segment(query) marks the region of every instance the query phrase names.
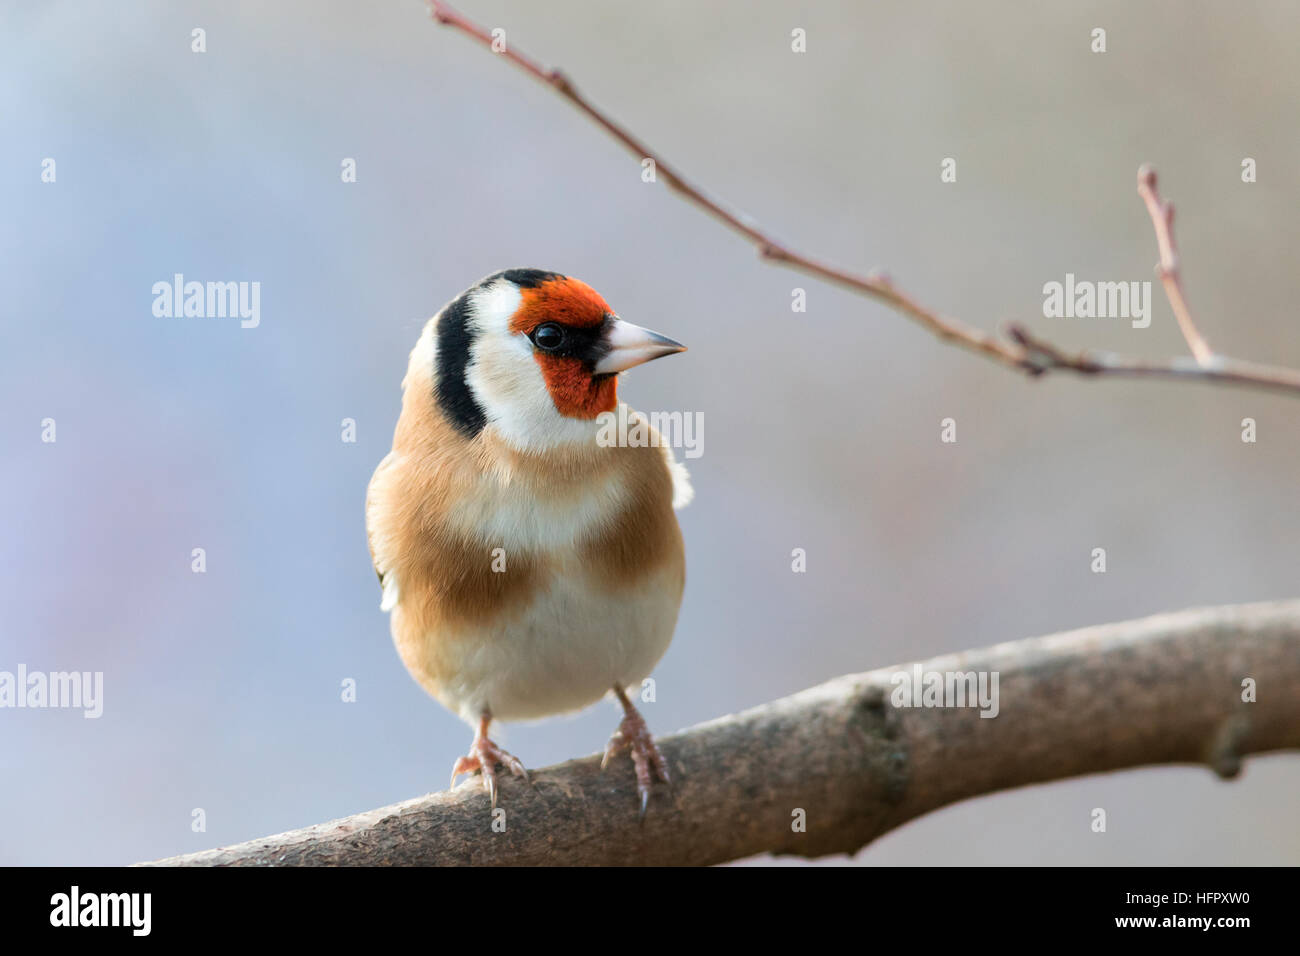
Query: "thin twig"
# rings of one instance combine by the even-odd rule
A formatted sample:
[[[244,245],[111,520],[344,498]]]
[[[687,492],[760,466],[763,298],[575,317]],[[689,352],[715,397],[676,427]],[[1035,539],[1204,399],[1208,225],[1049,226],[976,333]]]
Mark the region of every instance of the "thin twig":
[[[1160,273],[1178,321],[1197,361],[1192,365],[1181,359],[1154,360],[1104,353],[1069,354],[1033,336],[1017,324],[1008,328],[1010,341],[959,320],[938,314],[903,291],[881,270],[862,275],[819,262],[788,247],[760,228],[750,216],[732,212],[690,182],[664,159],[578,92],[571,80],[558,69],[547,68],[509,44],[496,48],[490,33],[441,0],[430,0],[432,15],[439,23],[456,28],[546,83],[641,160],[650,159],[668,186],[731,230],[755,245],[763,258],[844,287],[887,304],[943,340],[1034,376],[1059,369],[1088,374],[1195,380],[1277,390],[1300,396],[1300,371],[1215,356],[1195,328],[1183,298],[1172,231],[1172,207],[1166,203],[1152,208],[1162,259]],[[1145,190],[1142,194],[1150,209],[1152,200]],[[1149,195],[1155,197],[1152,172]]]
[[[941,316],[923,306],[895,286],[888,276],[880,272],[863,276],[817,262],[788,248],[755,225],[750,217],[730,212],[700,189],[689,182],[669,163],[588,101],[559,69],[547,69],[508,43],[498,54],[507,58],[541,81],[547,83],[640,159],[652,159],[656,172],[669,186],[733,231],[757,246],[761,256],[849,288],[887,303],[911,317],[939,337],[1017,367],[1023,367],[1024,356],[1019,348],[975,327]],[[471,21],[441,0],[431,0],[433,17],[440,23],[457,28],[494,50],[491,32]]]
[[[1027,350],[1028,361],[1036,364],[1043,371],[1053,370],[1070,371],[1085,375],[1102,375],[1186,379],[1242,385],[1286,392],[1300,392],[1300,371],[1285,368],[1265,366],[1242,360],[1211,356],[1208,365],[1202,365],[1194,359],[1176,358],[1155,361],[1099,350],[1087,350],[1075,353],[1067,352],[1035,336],[1018,323],[1009,323],[1005,328],[1010,337]]]
[[[1146,206],[1152,220],[1160,253],[1160,261],[1157,270],[1182,333],[1199,365],[1208,366],[1213,358],[1213,352],[1193,322],[1181,285],[1180,261],[1173,233],[1174,209],[1172,203],[1161,200],[1158,193],[1156,172],[1150,165],[1144,164],[1138,170],[1138,191]]]

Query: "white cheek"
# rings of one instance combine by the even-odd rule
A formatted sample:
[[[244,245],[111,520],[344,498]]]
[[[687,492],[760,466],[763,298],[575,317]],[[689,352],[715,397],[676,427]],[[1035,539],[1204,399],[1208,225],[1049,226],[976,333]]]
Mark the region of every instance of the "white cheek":
[[[525,336],[509,332],[509,323],[521,300],[519,290],[502,282],[474,294],[472,301],[472,312],[476,333],[465,375],[490,424],[508,443],[522,450],[542,450],[564,444],[594,441],[597,428],[595,421],[569,418],[559,414],[546,386],[542,371],[533,354],[532,345]]]
[[[500,281],[471,293],[469,302],[471,321],[477,332],[502,336],[509,336],[509,323],[522,301],[522,295],[519,289],[510,283]]]
[[[473,348],[472,358],[465,374],[483,408],[489,424],[513,444],[523,448],[544,447],[564,433],[567,420],[557,411],[527,340],[520,336],[501,337],[490,333],[480,333]]]

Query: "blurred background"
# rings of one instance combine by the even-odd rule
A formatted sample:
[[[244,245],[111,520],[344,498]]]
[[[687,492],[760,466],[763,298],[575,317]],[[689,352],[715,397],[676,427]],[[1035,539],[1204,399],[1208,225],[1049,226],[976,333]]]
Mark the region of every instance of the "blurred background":
[[[0,669],[103,671],[104,716],[61,710],[0,710],[0,864],[121,864],[241,841],[439,790],[471,734],[409,679],[392,646],[366,544],[362,502],[371,471],[389,447],[408,353],[427,317],[473,281],[499,268],[534,265],[587,279],[626,317],[689,343],[688,354],[629,373],[620,394],[639,409],[704,413],[704,456],[690,461],[697,500],[681,514],[689,565],[686,599],[646,717],[660,735],[836,676],[948,651],[1184,607],[1298,596],[1300,405],[1292,398],[1201,385],[1052,378],[1035,382],[937,342],[886,308],[769,264],[660,184],[643,183],[639,164],[546,88],[430,18],[421,2],[9,3],[0,8],[0,251],[7,266],[0,304]],[[879,264],[928,305],[987,328],[1017,318],[1061,344],[1163,356],[1186,351],[1157,282],[1150,329],[1117,319],[1044,319],[1044,282],[1152,280],[1157,246],[1134,185],[1138,164],[1152,161],[1176,206],[1188,295],[1208,341],[1240,357],[1300,366],[1295,320],[1300,6],[1288,3],[663,2],[651,4],[463,0],[461,10],[572,79],[689,176],[802,251],[862,270]],[[1093,777],[989,796],[916,820],[857,854],[854,864],[1300,864],[1300,759],[1256,757],[1231,784],[1200,768],[1167,768]],[[154,317],[152,285],[178,273],[191,280],[261,282],[261,321]],[[600,749],[619,718],[608,702],[574,717],[509,727],[502,741],[534,768]],[[1108,808],[1109,832],[1090,832],[1090,808]],[[1090,572],[1092,548],[1107,548],[1108,573]],[[1240,441],[1242,418],[1258,421],[1258,443]],[[791,573],[791,549],[806,548],[807,573]],[[939,182],[944,157],[957,159],[957,182]],[[1244,157],[1257,160],[1258,183],[1240,181]],[[957,443],[939,442],[945,417],[957,420]],[[191,572],[192,548],[206,549],[206,574]],[[1106,29],[1107,53],[1091,53],[1093,28]],[[792,289],[806,289],[807,313],[791,312]],[[806,30],[807,53],[791,52],[792,29]],[[356,159],[357,182],[340,181],[344,158]],[[40,441],[44,418],[57,421],[57,442]],[[206,30],[206,53],[191,52],[193,29]],[[56,160],[56,183],[41,182],[43,159]],[[356,420],[356,442],[341,441],[343,419]]]

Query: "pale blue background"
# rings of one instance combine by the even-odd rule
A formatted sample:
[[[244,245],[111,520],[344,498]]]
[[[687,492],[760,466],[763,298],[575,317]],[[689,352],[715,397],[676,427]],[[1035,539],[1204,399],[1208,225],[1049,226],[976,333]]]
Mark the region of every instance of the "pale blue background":
[[[662,734],[856,669],[1190,605],[1296,596],[1300,407],[1294,399],[1198,386],[1026,379],[938,344],[883,307],[769,265],[663,187],[641,183],[640,165],[546,89],[429,19],[421,3],[7,3],[0,6],[0,449],[0,668],[104,670],[104,718],[57,711],[0,711],[0,863],[124,863],[239,841],[397,801],[441,787],[469,732],[410,681],[392,649],[364,539],[365,482],[390,443],[406,356],[425,318],[477,277],[510,265],[556,269],[590,280],[624,316],[687,342],[691,351],[628,375],[622,394],[639,408],[704,412],[705,456],[691,463],[698,497],[682,517],[690,574],[677,638],[661,667],[649,721]],[[465,1],[467,12],[553,64],[700,182],[804,249],[852,267],[883,265],[929,304],[987,327],[1018,317],[1062,342],[1160,355],[1184,351],[1159,289],[1149,331],[1111,320],[1043,320],[1041,285],[1062,278],[1150,279],[1156,248],[1133,182],[1140,161],[1155,162],[1177,204],[1189,295],[1209,341],[1243,356],[1300,365],[1296,328],[1300,74],[1294,54],[1300,10],[1290,3],[711,3],[595,4]],[[1233,785],[1201,769],[1164,769],[1080,780],[979,800],[911,824],[860,854],[859,863],[1300,863],[1300,760],[1254,759]],[[154,319],[150,285],[172,276],[262,282],[262,327],[241,331],[236,320]],[[576,717],[508,729],[505,742],[534,768],[599,749],[618,718],[608,703]],[[1089,30],[1108,28],[1110,53],[1089,53]],[[939,444],[939,419],[957,418],[959,443]],[[1108,808],[1110,832],[1091,834],[1088,811]],[[1238,441],[1243,416],[1259,420],[1258,445]],[[1095,546],[1109,549],[1109,574],[1087,570]],[[1240,183],[1241,157],[1258,159],[1259,183]],[[958,183],[938,183],[944,156],[958,158]],[[359,183],[340,183],[342,157],[358,159]],[[208,574],[190,573],[191,548],[207,548]],[[793,547],[808,549],[808,574],[788,570]],[[808,53],[789,52],[791,28],[808,30]],[[808,288],[808,313],[790,313],[793,287]],[[39,182],[41,158],[57,159],[57,184]],[[40,443],[42,418],[58,420],[58,444]],[[193,27],[207,29],[207,54],[189,52]],[[357,419],[359,442],[340,442],[342,418]],[[342,679],[358,681],[358,703],[339,702]],[[190,832],[193,807],[207,810],[208,832]]]

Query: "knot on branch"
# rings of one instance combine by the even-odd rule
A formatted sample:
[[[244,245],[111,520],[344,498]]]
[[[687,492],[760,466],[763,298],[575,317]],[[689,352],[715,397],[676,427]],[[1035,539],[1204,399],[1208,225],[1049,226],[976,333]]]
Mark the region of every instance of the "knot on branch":
[[[1210,767],[1221,779],[1231,780],[1240,774],[1242,762],[1242,745],[1245,741],[1250,728],[1249,718],[1242,714],[1237,714],[1225,720],[1218,726],[1212,739],[1207,757],[1207,761]]]
[[[550,68],[546,74],[546,78],[549,83],[558,90],[566,95],[574,93],[574,86],[566,75],[558,68]]]

